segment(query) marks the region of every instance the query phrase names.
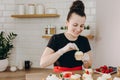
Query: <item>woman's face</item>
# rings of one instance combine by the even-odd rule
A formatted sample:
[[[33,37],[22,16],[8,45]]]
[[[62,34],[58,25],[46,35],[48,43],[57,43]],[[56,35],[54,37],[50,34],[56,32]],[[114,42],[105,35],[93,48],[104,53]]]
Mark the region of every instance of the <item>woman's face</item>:
[[[66,32],[70,33],[73,37],[78,37],[80,34],[84,29],[84,25],[86,18],[85,16],[83,17],[80,16],[75,13],[73,13],[70,18],[68,22],[67,20],[66,26],[68,27],[68,31]]]

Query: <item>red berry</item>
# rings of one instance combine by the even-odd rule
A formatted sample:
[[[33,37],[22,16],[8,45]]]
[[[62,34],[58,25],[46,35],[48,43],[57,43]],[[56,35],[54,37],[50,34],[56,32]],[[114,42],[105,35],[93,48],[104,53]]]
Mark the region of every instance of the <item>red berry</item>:
[[[67,78],[71,77],[71,73],[66,73],[64,76],[64,78]]]
[[[89,71],[86,71],[86,74],[89,74]]]
[[[100,72],[100,70],[101,69],[97,68],[96,71]]]
[[[113,68],[109,68],[109,72],[112,72],[113,70]]]
[[[105,72],[105,73],[109,73],[109,69],[108,68]]]
[[[102,67],[105,69],[109,68],[105,65]]]

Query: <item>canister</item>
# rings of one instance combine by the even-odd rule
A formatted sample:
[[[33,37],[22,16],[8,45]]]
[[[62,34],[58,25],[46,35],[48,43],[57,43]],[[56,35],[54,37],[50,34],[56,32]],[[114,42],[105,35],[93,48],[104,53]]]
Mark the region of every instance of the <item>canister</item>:
[[[44,12],[45,8],[44,10],[44,5],[42,4],[37,4],[36,7],[36,14],[44,14],[45,10]]]
[[[23,4],[17,4],[17,10],[18,12],[16,13],[22,15],[25,14],[25,5]]]
[[[50,28],[50,34],[55,34],[56,33],[56,29],[55,26],[52,25]]]
[[[55,8],[46,8],[46,9],[45,13],[48,14],[57,14],[57,9]]]
[[[35,4],[28,4],[28,14],[35,14]]]

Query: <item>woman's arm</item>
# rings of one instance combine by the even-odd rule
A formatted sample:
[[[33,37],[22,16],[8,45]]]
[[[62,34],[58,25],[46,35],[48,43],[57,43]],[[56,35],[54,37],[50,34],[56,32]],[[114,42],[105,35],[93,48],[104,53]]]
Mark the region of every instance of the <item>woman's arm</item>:
[[[54,50],[50,49],[52,48],[46,47],[44,51],[42,56],[41,57],[40,63],[40,67],[43,68],[48,66],[52,64],[63,54],[62,50],[57,50],[59,51],[54,52]]]
[[[46,47],[44,51],[42,57],[41,55],[40,67],[43,68],[48,66],[52,64],[62,55],[67,52],[71,50],[78,50],[78,46],[77,48],[76,44],[72,43],[68,43],[67,45],[55,52],[54,50],[48,47]]]

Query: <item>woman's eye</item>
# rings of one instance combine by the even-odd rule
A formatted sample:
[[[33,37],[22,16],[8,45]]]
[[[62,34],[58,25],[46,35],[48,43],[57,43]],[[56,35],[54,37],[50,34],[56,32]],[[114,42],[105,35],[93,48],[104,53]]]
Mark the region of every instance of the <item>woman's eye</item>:
[[[79,26],[82,28],[84,28],[84,25]]]
[[[77,27],[79,25],[74,25],[72,26]]]

